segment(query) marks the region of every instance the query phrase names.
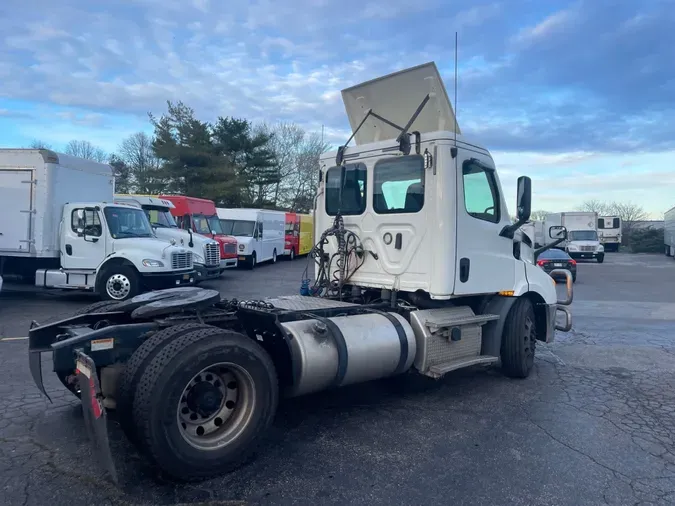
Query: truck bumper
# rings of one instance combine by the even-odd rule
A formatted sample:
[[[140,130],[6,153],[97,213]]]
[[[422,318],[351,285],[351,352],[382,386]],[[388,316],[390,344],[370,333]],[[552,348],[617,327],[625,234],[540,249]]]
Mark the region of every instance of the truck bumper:
[[[221,272],[226,269],[232,268],[236,268],[238,264],[238,257],[234,256],[236,257],[222,259],[222,257],[220,261],[220,266]]]
[[[569,256],[574,259],[596,259],[600,256],[604,256],[604,252],[572,252],[568,251]]]
[[[220,277],[222,271],[220,265],[214,266],[206,266],[202,264],[195,264],[194,267],[195,267],[196,277],[197,281],[201,281],[205,280],[214,279]]]
[[[181,272],[163,273],[141,274],[143,284],[148,288],[152,290],[157,290],[194,284],[196,278],[196,274],[195,270]]]

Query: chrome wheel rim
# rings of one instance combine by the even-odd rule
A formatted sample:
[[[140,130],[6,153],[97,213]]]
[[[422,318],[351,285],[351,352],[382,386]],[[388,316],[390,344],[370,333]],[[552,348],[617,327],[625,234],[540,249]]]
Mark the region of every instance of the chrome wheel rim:
[[[131,291],[131,282],[127,277],[121,274],[114,274],[106,281],[106,291],[108,295],[111,298],[115,300],[121,300],[127,297]]]
[[[193,377],[183,391],[177,407],[177,421],[180,434],[187,443],[201,451],[213,451],[229,444],[239,436],[248,424],[255,407],[255,388],[253,380],[249,373],[238,365],[230,363],[218,363],[205,368]]]

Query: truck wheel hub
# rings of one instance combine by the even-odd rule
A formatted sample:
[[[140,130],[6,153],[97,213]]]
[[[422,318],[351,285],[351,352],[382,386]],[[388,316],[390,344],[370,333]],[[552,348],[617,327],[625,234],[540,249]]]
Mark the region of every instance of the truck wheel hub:
[[[238,436],[247,424],[255,404],[254,395],[254,383],[247,371],[234,364],[216,364],[204,369],[192,378],[184,390],[177,407],[178,428],[185,441],[199,450],[208,451],[222,447]]]
[[[122,299],[126,297],[130,292],[131,288],[131,284],[128,278],[121,274],[115,274],[110,277],[106,283],[106,290],[110,297],[114,299]]]
[[[190,390],[187,397],[187,404],[189,409],[202,417],[210,417],[221,405],[223,398],[221,391],[210,382],[206,381],[201,381]]]

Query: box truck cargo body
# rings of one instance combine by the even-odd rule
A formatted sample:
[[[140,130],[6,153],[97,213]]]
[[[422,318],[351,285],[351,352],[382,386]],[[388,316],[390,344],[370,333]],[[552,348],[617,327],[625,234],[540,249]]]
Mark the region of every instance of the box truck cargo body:
[[[604,262],[604,248],[600,242],[597,230],[597,223],[598,217],[596,212],[562,212],[560,213],[550,213],[546,216],[543,229],[547,230],[552,226],[563,226],[567,229],[568,235],[567,240],[559,245],[558,247],[565,250],[573,259],[595,259],[599,263]],[[547,245],[554,240],[547,236]]]

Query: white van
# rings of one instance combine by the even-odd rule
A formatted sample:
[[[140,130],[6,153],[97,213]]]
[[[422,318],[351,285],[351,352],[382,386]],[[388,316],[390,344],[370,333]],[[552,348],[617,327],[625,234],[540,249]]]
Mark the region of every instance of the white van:
[[[276,262],[279,255],[284,255],[285,239],[285,212],[257,209],[229,208],[217,208],[217,212],[224,234],[236,237],[238,244],[238,261],[243,263],[252,269],[259,263],[269,261]]]

